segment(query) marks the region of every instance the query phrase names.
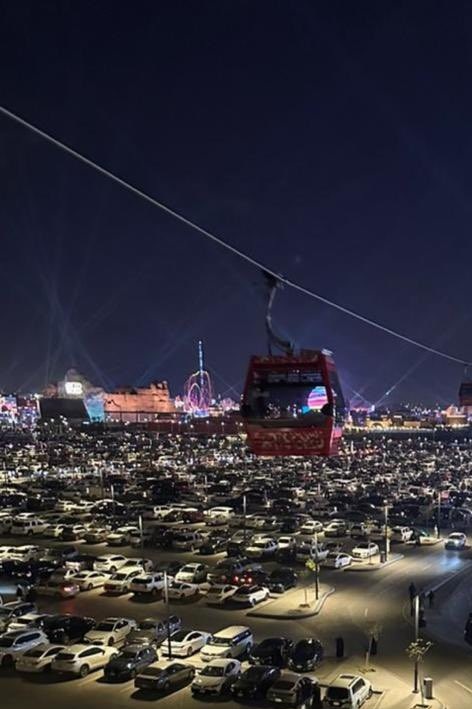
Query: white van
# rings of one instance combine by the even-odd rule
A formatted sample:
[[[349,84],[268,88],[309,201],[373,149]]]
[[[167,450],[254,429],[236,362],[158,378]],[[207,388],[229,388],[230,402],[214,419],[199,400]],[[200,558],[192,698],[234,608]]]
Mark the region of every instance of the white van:
[[[246,654],[251,648],[253,644],[253,638],[252,631],[247,626],[230,626],[215,633],[201,650],[200,654],[202,661],[209,661],[220,658],[239,658]]]
[[[12,524],[10,532],[12,536],[30,536],[44,533],[48,525],[45,521],[38,518],[16,518]]]

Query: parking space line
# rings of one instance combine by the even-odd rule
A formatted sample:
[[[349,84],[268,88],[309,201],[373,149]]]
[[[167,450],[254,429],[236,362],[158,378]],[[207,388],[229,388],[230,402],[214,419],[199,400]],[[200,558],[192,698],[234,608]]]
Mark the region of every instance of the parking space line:
[[[454,680],[454,682],[466,691],[472,694],[472,688],[471,688],[457,680]]]

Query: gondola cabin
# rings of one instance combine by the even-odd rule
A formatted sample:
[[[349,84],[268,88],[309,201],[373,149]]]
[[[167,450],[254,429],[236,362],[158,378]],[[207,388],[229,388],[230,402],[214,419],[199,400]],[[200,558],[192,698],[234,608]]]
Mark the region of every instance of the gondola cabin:
[[[335,365],[330,352],[324,351],[302,350],[298,353],[281,355],[255,356],[250,359],[241,409],[249,447],[257,456],[332,456],[337,454],[342,434],[346,408]]]

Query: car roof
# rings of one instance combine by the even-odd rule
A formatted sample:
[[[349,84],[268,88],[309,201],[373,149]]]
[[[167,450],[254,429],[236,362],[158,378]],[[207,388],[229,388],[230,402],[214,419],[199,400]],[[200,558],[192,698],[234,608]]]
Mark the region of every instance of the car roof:
[[[331,682],[329,686],[344,687],[350,687],[353,683],[355,681],[361,677],[356,675],[346,674],[340,674]]]
[[[250,631],[250,628],[246,626],[241,626],[236,625],[232,626],[229,626],[213,634],[213,637],[219,637],[221,638],[232,637],[246,631]]]

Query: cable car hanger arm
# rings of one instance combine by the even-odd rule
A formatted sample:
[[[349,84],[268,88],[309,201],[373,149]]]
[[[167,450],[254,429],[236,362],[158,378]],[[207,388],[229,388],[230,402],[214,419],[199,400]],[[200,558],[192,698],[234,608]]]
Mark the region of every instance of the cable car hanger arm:
[[[277,289],[283,287],[282,281],[280,280],[270,272],[262,269],[262,272],[266,282],[268,299],[265,322],[268,341],[268,349],[269,355],[272,355],[272,346],[276,347],[288,356],[293,354],[294,347],[292,342],[283,338],[275,333],[272,324],[272,308]]]

